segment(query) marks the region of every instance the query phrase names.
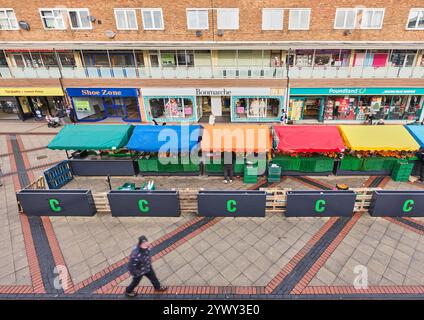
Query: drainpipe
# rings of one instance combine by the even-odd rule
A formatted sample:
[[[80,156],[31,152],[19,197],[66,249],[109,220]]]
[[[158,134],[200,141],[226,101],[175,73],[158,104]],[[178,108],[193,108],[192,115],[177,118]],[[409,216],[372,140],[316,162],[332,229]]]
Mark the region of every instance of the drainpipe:
[[[286,122],[288,119],[288,112],[290,93],[290,79],[289,75],[290,65],[290,60],[291,48],[288,49],[286,68],[287,78],[286,87],[287,85],[286,94],[285,108],[286,116]]]

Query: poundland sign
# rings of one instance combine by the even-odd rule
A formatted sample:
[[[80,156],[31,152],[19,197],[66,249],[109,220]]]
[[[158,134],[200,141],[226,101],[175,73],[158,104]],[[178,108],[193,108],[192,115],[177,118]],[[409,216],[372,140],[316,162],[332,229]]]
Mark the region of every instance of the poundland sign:
[[[412,95],[420,95],[424,94],[424,88],[294,88],[290,89],[290,96],[303,95],[339,95],[343,96],[348,95]]]

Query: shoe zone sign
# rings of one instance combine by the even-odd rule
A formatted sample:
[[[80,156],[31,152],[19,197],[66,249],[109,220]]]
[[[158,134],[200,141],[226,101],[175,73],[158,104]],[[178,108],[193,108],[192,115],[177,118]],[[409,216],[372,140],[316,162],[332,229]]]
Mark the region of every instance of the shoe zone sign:
[[[93,216],[96,212],[93,198],[90,190],[26,190],[24,189],[16,194],[19,203],[22,208],[24,213],[30,216]]]
[[[140,190],[130,191],[123,191],[113,190],[108,193],[108,198],[112,216],[115,217],[176,217],[180,216],[180,209],[179,196],[177,191],[144,191]]]
[[[198,196],[198,215],[210,217],[265,217],[266,201],[266,192],[264,191],[236,190],[238,191],[199,191]]]
[[[348,191],[326,191],[287,191],[287,199],[285,216],[290,217],[323,217],[344,216],[349,217],[353,215],[356,196],[355,192],[347,190]]]
[[[370,215],[376,217],[390,216],[393,217],[424,217],[424,191],[398,191],[381,190],[377,191],[374,191],[369,211]]]

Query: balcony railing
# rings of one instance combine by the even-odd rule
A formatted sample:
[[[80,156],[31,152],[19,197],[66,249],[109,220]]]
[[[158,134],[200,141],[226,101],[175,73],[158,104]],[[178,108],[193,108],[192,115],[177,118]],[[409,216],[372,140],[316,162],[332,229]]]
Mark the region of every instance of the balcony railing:
[[[0,69],[0,78],[64,78],[83,79],[87,78],[92,79],[104,78],[131,79],[251,79],[281,79],[287,77],[287,67],[221,67],[211,66],[189,67],[61,67],[41,67],[37,68],[25,67],[6,67],[2,66]],[[424,78],[424,67],[324,67],[320,66],[310,67],[300,67],[296,66],[289,69],[289,76],[293,79],[325,79],[368,78]]]

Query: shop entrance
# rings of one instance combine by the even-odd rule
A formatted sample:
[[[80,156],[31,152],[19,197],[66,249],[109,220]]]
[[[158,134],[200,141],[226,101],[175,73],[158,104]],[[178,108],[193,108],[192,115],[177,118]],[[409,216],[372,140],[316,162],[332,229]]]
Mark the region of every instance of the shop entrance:
[[[122,118],[127,117],[127,113],[126,108],[123,104],[120,98],[104,98],[105,112],[106,117],[113,117]]]
[[[228,96],[199,96],[197,101],[201,111],[201,117],[200,122],[208,122],[211,115],[215,116],[215,122],[230,122],[230,118],[231,110],[230,111],[231,103],[231,98]]]
[[[290,120],[311,120],[322,121],[322,115],[324,104],[324,97],[294,97],[290,99],[289,110],[288,115]]]

